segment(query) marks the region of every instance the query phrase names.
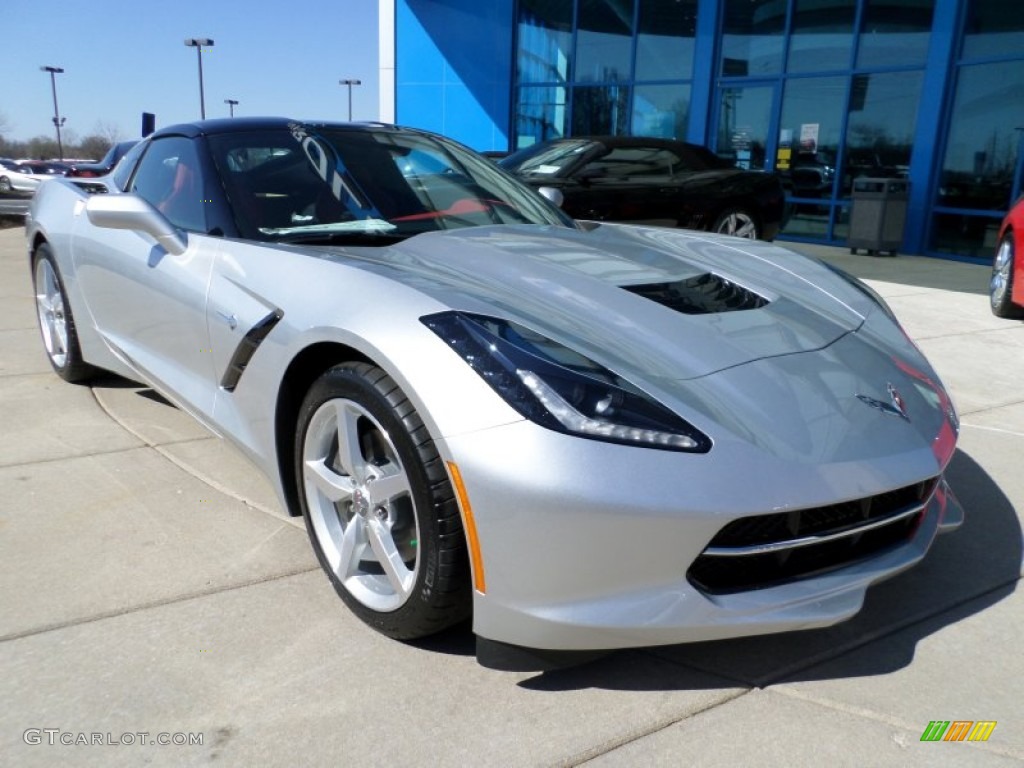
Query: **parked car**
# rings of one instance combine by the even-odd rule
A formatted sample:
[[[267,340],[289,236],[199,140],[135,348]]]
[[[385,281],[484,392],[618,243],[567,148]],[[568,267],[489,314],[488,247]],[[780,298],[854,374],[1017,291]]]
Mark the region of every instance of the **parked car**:
[[[47,160],[25,160],[20,163],[20,168],[30,170],[32,174],[40,176],[66,176],[71,168],[69,164],[59,161]]]
[[[71,177],[84,178],[91,178],[103,176],[110,172],[121,158],[139,141],[137,139],[115,143],[100,161],[95,163],[78,163],[72,165],[67,175]]]
[[[989,291],[991,311],[998,317],[1017,319],[1024,319],[1024,197],[1020,197],[1002,222],[999,233],[998,244],[994,259]]]
[[[688,228],[772,241],[781,226],[785,199],[780,181],[772,174],[738,169],[704,147],[668,139],[628,137],[577,137],[552,140],[521,149],[498,163],[533,186],[557,190],[563,199],[562,207],[572,218],[652,224]]]
[[[40,178],[34,175],[31,170],[23,167],[13,160],[5,159],[0,159],[0,193],[23,192],[34,192],[40,182]]]
[[[68,178],[43,184],[33,201],[26,228],[43,345],[54,371],[67,381],[83,381],[102,368],[145,383],[237,444],[271,480],[286,511],[304,516],[312,547],[340,598],[366,623],[393,638],[416,639],[472,616],[481,662],[500,666],[509,649],[580,650],[656,645],[831,625],[860,611],[867,587],[921,561],[937,533],[958,527],[964,514],[943,475],[958,440],[957,413],[934,371],[877,293],[839,269],[767,243],[658,227],[575,223],[535,192],[469,149],[431,133],[373,124],[319,124],[262,117],[169,126],[147,138],[90,195]]]

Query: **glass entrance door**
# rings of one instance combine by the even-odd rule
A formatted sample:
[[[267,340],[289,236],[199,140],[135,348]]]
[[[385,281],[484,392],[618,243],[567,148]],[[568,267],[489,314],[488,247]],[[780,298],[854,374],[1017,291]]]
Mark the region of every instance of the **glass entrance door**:
[[[776,84],[744,84],[719,87],[718,110],[718,121],[713,150],[720,156],[730,160],[742,169],[773,171],[776,165],[776,143],[772,128],[774,117],[776,113],[777,89]]]

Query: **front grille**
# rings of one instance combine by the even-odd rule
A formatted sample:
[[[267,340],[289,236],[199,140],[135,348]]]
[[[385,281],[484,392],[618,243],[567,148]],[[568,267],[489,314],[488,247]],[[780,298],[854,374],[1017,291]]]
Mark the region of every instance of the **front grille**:
[[[938,477],[926,481],[861,499],[814,508],[740,518],[729,523],[713,539],[688,570],[687,578],[699,589],[712,595],[765,588],[837,569],[872,556],[908,540],[919,525],[926,504],[937,486]]]
[[[664,283],[624,286],[629,291],[674,310],[686,314],[708,314],[761,308],[769,303],[767,299],[740,285],[712,273],[704,273],[687,279]]]

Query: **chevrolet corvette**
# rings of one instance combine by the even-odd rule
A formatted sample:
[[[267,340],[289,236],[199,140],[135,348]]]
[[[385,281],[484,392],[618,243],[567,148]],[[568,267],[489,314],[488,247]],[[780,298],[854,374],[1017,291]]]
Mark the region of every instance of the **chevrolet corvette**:
[[[196,122],[163,129],[136,145],[109,176],[58,180],[40,186],[25,225],[42,342],[56,375],[76,383],[107,370],[144,383],[233,443],[272,481],[285,511],[303,516],[314,551],[335,591],[360,619],[393,639],[420,638],[471,618],[482,664],[507,652],[591,651],[696,641],[832,625],[859,612],[868,587],[921,561],[937,533],[958,527],[964,513],[943,476],[959,436],[957,414],[937,375],[874,290],[836,268],[768,243],[702,232],[571,220],[549,201],[479,155],[438,135],[385,125],[310,123],[274,117]]]

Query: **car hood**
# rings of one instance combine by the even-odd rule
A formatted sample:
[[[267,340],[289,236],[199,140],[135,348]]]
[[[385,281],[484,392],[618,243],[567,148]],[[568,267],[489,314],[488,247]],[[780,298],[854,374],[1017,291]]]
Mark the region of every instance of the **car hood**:
[[[353,256],[428,294],[453,309],[499,317],[519,323],[577,350],[625,376],[637,372],[647,379],[682,380],[700,377],[755,360],[822,349],[860,326],[876,304],[821,263],[766,243],[651,227],[604,225],[578,229],[559,227],[482,227],[423,234],[386,249],[322,249],[320,255],[346,261]]]

